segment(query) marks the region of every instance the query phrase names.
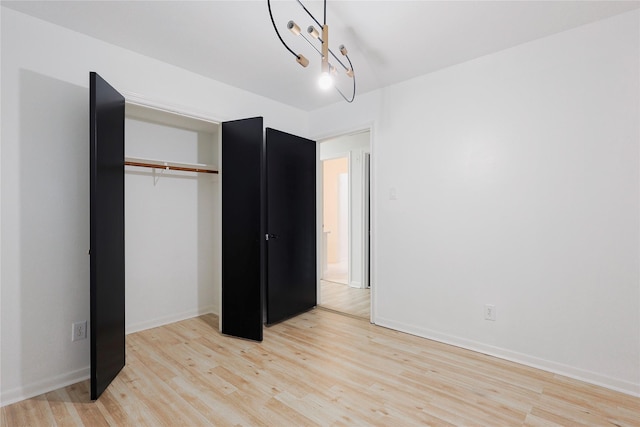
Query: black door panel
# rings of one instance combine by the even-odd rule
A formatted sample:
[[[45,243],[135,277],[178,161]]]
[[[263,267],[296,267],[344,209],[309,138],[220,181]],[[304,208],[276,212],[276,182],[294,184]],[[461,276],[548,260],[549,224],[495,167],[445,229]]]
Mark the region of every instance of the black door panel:
[[[222,333],[261,342],[263,324],[261,274],[261,248],[263,243],[261,203],[263,132],[263,118],[258,117],[222,123],[222,300],[221,315]]]
[[[266,303],[268,324],[278,322],[310,309],[316,305],[316,156],[316,142],[267,127],[265,144],[266,158],[266,220],[269,237],[266,246]]]
[[[97,399],[125,365],[125,269],[124,246],[124,133],[125,101],[123,97],[96,73],[92,72],[90,76],[90,251],[90,312],[91,382],[91,399]]]

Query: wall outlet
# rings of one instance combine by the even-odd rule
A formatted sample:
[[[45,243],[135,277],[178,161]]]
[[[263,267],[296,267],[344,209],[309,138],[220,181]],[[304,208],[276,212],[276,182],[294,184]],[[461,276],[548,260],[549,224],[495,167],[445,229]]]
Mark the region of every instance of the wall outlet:
[[[76,341],[86,339],[87,337],[87,322],[86,320],[84,321],[76,322],[72,324],[72,341]]]
[[[485,320],[495,321],[496,319],[496,310],[495,306],[490,304],[486,304],[484,307],[484,316]]]

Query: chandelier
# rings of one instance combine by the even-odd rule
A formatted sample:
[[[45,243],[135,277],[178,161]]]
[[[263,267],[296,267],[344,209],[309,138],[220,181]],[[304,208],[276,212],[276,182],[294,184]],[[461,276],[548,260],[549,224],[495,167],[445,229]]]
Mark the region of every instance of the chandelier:
[[[287,28],[294,36],[300,36],[321,56],[321,72],[319,82],[321,88],[327,90],[333,86],[336,91],[341,95],[344,100],[350,103],[355,99],[356,85],[354,70],[345,45],[339,45],[338,50],[348,63],[348,66],[329,48],[329,28],[326,22],[327,1],[324,0],[324,16],[323,23],[319,22],[300,0],[296,0],[300,6],[319,28],[319,31],[313,24],[308,26],[307,31],[308,36],[305,36],[300,27],[292,20],[288,21]],[[306,67],[309,65],[309,61],[305,56],[300,53],[295,53],[286,43],[283,39],[275,23],[271,9],[271,1],[267,0],[269,13],[273,27],[280,41],[283,45],[296,59],[301,66]],[[352,82],[352,92],[350,97],[346,96],[333,82],[338,73],[338,67],[341,67],[345,73]],[[316,46],[319,41],[320,49]]]

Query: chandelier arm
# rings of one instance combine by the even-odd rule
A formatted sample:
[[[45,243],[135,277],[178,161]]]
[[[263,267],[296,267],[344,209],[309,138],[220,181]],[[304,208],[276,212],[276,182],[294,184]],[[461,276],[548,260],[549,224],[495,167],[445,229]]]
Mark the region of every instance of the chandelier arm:
[[[301,0],[297,0],[297,2],[311,18],[315,21],[317,25],[321,27],[323,26],[309,11],[304,5]]]
[[[293,51],[284,41],[281,36],[278,30],[276,25],[272,14],[270,0],[267,0],[268,8],[269,13],[273,27],[279,39],[285,48],[293,55],[298,59],[301,57]]]
[[[348,103],[352,103],[354,101],[356,92],[356,78],[355,73],[353,69],[353,66],[350,59],[348,55],[345,55],[350,65],[351,69],[353,73],[352,79],[353,81],[353,91],[352,95],[351,100],[347,99],[337,87],[335,87],[342,96]]]
[[[335,90],[342,96],[345,101],[349,102],[345,95],[342,92],[342,91],[335,86],[334,85]]]
[[[355,76],[355,71],[353,67],[352,63],[348,55],[345,55],[345,56],[347,59],[349,63],[351,71],[354,73],[354,78]]]
[[[305,36],[301,33],[300,32],[300,36],[302,36],[305,40],[320,56],[322,56],[322,52],[317,48],[316,48],[310,40]]]
[[[342,67],[346,70],[348,70],[348,66],[347,68],[342,61],[330,50],[332,49],[328,49],[329,53],[333,56],[335,60],[339,62]],[[301,34],[314,49],[322,56],[322,54],[316,47],[312,45],[310,41],[301,33]],[[323,43],[323,41],[321,37],[319,37],[316,39],[322,43]]]
[[[336,90],[342,97],[346,102],[351,103],[354,101],[355,95],[355,91],[354,92],[351,98],[352,99],[349,99],[344,95],[342,91],[335,86],[334,87]],[[355,90],[355,86],[354,89]]]
[[[327,0],[324,0],[324,25],[326,25],[327,17]]]
[[[352,94],[351,99],[348,99],[344,94],[338,87],[334,85],[335,90],[339,93],[346,102],[351,103],[354,101],[356,92],[356,80],[355,73],[352,78],[353,82],[353,90]],[[348,57],[348,56],[345,55],[349,61],[350,65],[352,66],[351,62]]]
[[[308,38],[301,33],[300,35],[304,38],[311,47],[321,56],[322,56],[322,52],[316,47],[313,44]],[[349,69],[350,68],[346,67],[344,63],[329,49],[329,52],[334,58],[345,70],[345,71]],[[318,40],[322,41],[321,39]]]
[[[329,49],[329,53],[333,56],[336,61],[339,62],[342,67],[346,70],[348,70],[348,69],[340,59]]]

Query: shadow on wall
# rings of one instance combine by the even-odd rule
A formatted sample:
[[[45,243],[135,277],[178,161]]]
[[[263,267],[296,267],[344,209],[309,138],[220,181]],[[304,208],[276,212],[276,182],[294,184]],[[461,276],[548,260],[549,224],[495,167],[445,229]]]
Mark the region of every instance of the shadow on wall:
[[[25,387],[42,387],[52,381],[64,381],[63,376],[79,377],[88,375],[89,359],[89,340],[71,342],[71,326],[73,322],[89,319],[89,175],[89,94],[87,89],[27,70],[20,70],[19,206],[20,212],[19,248],[20,324],[16,333],[20,340],[21,384]]]
[[[198,182],[197,193],[197,235],[198,243],[197,252],[198,256],[197,263],[197,307],[203,307],[212,306],[215,313],[220,315],[218,298],[220,286],[220,275],[215,271],[221,269],[220,261],[221,256],[216,238],[216,232],[219,228],[219,218],[216,212],[216,203],[218,199],[219,183],[219,175],[214,175],[198,173],[197,178]],[[197,141],[197,162],[215,164],[219,170],[217,155],[217,145],[211,140],[218,137],[209,133],[198,132]]]

